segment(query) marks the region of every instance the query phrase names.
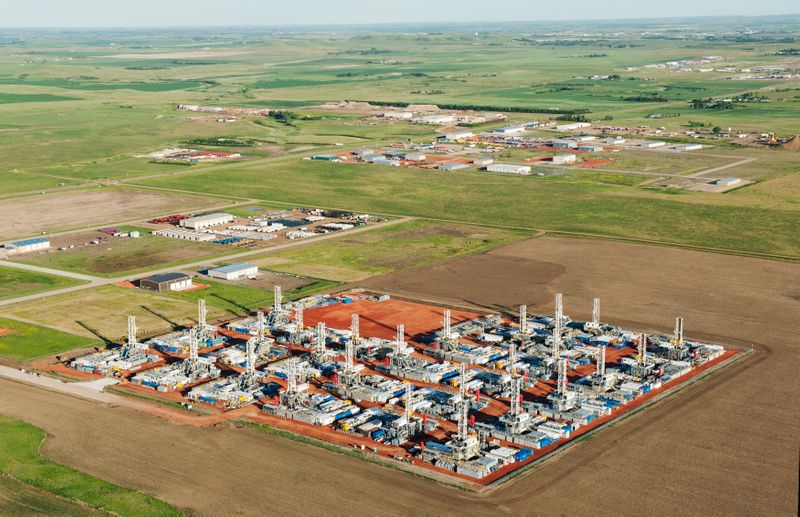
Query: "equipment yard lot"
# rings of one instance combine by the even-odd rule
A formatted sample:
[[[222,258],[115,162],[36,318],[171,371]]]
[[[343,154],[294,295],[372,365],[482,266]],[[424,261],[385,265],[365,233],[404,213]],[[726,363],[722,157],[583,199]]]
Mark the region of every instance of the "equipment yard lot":
[[[126,315],[131,314],[136,315],[142,336],[170,331],[174,326],[194,323],[197,311],[195,306],[192,302],[156,294],[146,291],[109,285],[57,296],[49,299],[44,310],[41,301],[25,302],[4,307],[0,315],[32,322],[87,337],[114,340],[124,335],[126,331]],[[225,310],[209,306],[209,319],[218,318],[228,314]]]
[[[45,267],[109,277],[120,276],[159,267],[164,268],[172,265],[205,258],[236,253],[237,248],[209,243],[192,242],[164,238],[152,235],[147,228],[126,227],[118,227],[119,231],[140,230],[141,238],[133,238],[111,237],[98,230],[89,231],[52,238],[52,249],[39,253],[29,253],[13,258],[18,261]],[[100,240],[99,244],[90,244],[94,240]],[[63,251],[58,248],[68,247]]]
[[[5,199],[0,204],[0,218],[4,223],[0,228],[0,240],[33,235],[42,232],[49,232],[109,224],[123,220],[132,220],[138,217],[143,218],[177,210],[200,210],[223,204],[224,199],[187,194],[167,193],[138,189],[98,188],[94,189],[56,192],[33,196]]]

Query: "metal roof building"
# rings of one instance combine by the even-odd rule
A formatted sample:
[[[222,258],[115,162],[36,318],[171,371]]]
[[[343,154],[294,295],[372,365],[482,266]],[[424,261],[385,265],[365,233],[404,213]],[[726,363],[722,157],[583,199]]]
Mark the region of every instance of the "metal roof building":
[[[213,278],[217,278],[227,280],[238,280],[244,278],[255,278],[258,273],[258,266],[248,263],[236,263],[208,270],[208,275]]]
[[[10,254],[18,254],[47,249],[50,247],[50,242],[48,238],[37,237],[39,238],[34,238],[11,242],[4,246],[5,250]]]
[[[208,228],[208,227],[222,225],[231,222],[235,218],[231,215],[226,213],[211,213],[180,220],[180,226],[198,230]]]
[[[193,287],[192,278],[187,274],[175,272],[161,274],[155,275],[139,280],[139,287],[145,289],[157,292],[174,291],[180,291]]]

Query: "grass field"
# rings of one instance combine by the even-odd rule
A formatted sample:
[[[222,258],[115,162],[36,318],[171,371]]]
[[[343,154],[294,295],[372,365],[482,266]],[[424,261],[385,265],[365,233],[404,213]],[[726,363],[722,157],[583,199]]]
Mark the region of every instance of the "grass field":
[[[118,486],[42,458],[39,452],[46,435],[42,430],[29,424],[0,415],[0,441],[3,445],[0,449],[0,473],[10,476],[34,487],[115,515],[126,516],[174,516],[181,515],[180,511],[161,501],[145,494]],[[46,500],[37,494],[35,501],[40,508],[44,499],[44,513],[53,511],[61,515],[67,515],[75,509],[59,500]],[[26,515],[32,509],[23,507],[23,511],[15,515]],[[91,511],[71,513],[77,515],[92,515]],[[15,502],[18,507],[24,500]]]
[[[73,180],[65,178],[58,178],[34,174],[20,173],[16,173],[4,170],[0,170],[0,193],[5,194],[13,194],[23,192],[29,192],[57,187],[65,185],[73,185],[78,183]]]
[[[68,517],[85,517],[106,515],[105,513],[88,507],[80,503],[71,501],[41,489],[28,485],[6,475],[0,475],[0,507],[2,515],[12,516],[43,515],[58,515]]]
[[[427,221],[413,221],[350,236],[323,243],[315,244],[267,255],[263,258],[251,257],[250,261],[277,271],[315,276],[341,282],[357,281],[372,276],[410,268],[455,256],[482,252],[518,239],[530,237],[532,232],[505,230]]]
[[[193,242],[154,236],[149,229],[132,226],[117,226],[121,231],[139,230],[142,236],[137,239],[118,239],[99,245],[89,245],[42,255],[33,254],[21,257],[20,261],[46,267],[107,277],[123,276],[149,270],[155,267],[168,267],[189,261],[236,253],[239,248],[208,243]]]
[[[167,332],[178,326],[195,323],[197,319],[197,306],[191,302],[142,290],[113,286],[103,286],[95,288],[59,295],[48,299],[46,312],[42,310],[41,302],[24,302],[0,308],[0,315],[49,326],[55,329],[95,340],[114,342],[125,336],[127,329],[127,315],[135,315],[141,337]],[[209,304],[209,318],[213,320],[228,315],[228,311]],[[57,338],[48,346],[59,347]]]
[[[0,336],[0,356],[23,361],[39,358],[78,348],[90,346],[97,340],[64,332],[42,326],[22,322],[6,318],[0,317],[0,328],[11,332]]]
[[[0,267],[0,300],[19,297],[24,295],[33,294],[70,286],[82,283],[74,279],[4,267]]]
[[[212,306],[225,311],[229,316],[244,315],[255,310],[268,307],[273,303],[274,299],[273,291],[202,279],[200,282],[209,286],[203,289],[186,292],[170,292],[165,294],[175,298],[196,303],[201,298],[206,300],[208,306]],[[336,282],[324,280],[313,280],[306,286],[283,292],[284,299],[289,300],[309,295],[336,286]]]
[[[800,256],[800,242],[796,236],[800,221],[800,211],[773,209],[769,203],[747,203],[746,188],[741,195],[687,194],[674,195],[647,191],[632,186],[603,184],[577,172],[555,177],[514,177],[488,174],[467,170],[444,174],[408,169],[295,161],[181,178],[163,178],[146,181],[150,185],[208,192],[224,191],[228,194],[296,203],[303,205],[336,207],[392,214],[402,214],[486,224],[520,226],[654,240],[727,249]]]

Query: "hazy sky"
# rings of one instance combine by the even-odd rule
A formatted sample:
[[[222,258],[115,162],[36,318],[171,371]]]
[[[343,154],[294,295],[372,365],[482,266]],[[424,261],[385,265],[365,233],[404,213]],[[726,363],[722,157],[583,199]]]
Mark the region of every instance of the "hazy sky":
[[[525,21],[579,19],[611,19],[657,17],[683,17],[721,15],[760,15],[800,13],[800,0],[772,0],[763,3],[750,0],[525,0],[501,0],[497,2],[481,0],[188,0],[2,0],[0,8],[0,27],[97,27],[225,25],[343,24],[408,22],[479,21]]]

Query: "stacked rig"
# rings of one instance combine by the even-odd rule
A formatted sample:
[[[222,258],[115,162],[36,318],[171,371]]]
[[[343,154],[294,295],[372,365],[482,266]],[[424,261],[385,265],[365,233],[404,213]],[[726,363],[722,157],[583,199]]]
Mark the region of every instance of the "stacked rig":
[[[600,300],[595,298],[590,321],[574,320],[565,315],[561,293],[555,297],[552,315],[532,316],[522,304],[516,317],[464,312],[359,292],[310,297],[286,303],[278,286],[272,308],[218,327],[206,323],[204,304],[200,303],[197,326],[138,343],[134,318],[130,319],[128,340],[122,347],[72,360],[71,366],[86,372],[120,376],[131,384],[177,394],[193,403],[225,410],[256,404],[263,418],[274,419],[276,426],[287,419],[318,429],[313,435],[345,436],[395,457],[471,479],[490,479],[536,459],[730,354],[724,347],[685,339],[683,318],[678,317],[672,336],[652,335],[623,329],[600,321]],[[392,315],[414,311],[410,335],[405,324]]]

